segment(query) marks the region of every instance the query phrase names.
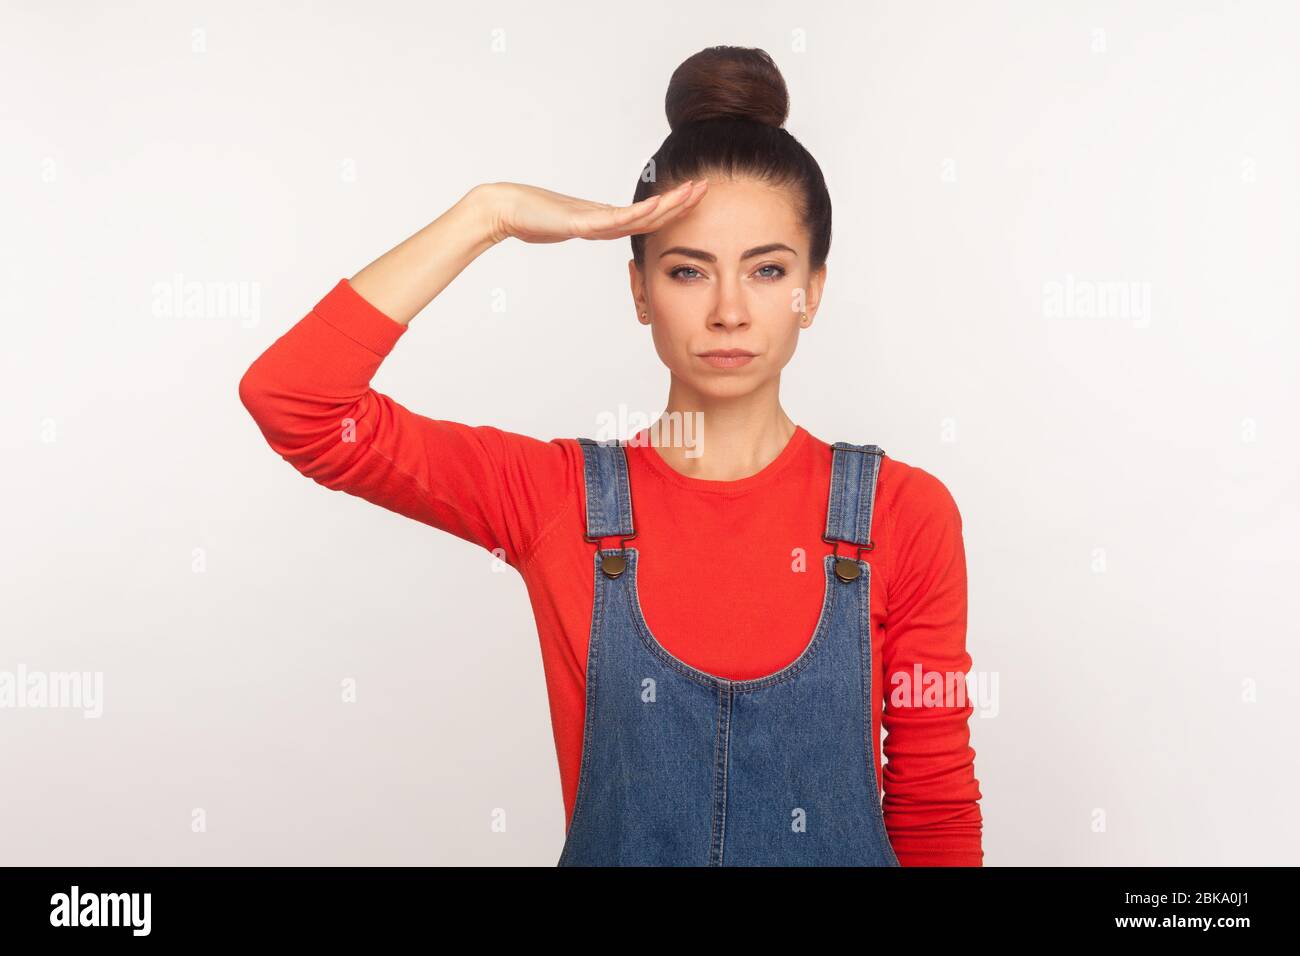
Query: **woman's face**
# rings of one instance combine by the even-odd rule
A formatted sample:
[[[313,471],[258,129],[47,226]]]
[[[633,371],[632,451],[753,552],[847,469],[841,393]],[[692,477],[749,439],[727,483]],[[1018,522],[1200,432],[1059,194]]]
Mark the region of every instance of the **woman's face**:
[[[695,207],[646,237],[644,274],[630,262],[631,283],[639,321],[650,326],[657,353],[677,379],[703,394],[724,399],[743,395],[776,378],[794,353],[799,331],[812,323],[825,279],[825,264],[814,274],[809,267],[809,237],[798,220],[790,191],[752,179],[728,180],[708,178],[707,191]],[[738,349],[754,354],[748,360],[709,359],[704,352]]]

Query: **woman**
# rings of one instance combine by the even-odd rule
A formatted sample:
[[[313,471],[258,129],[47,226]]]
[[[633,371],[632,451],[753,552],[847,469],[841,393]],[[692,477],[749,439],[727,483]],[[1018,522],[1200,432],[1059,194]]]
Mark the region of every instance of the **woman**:
[[[239,395],[274,449],[318,483],[365,498],[491,550],[523,575],[537,620],[568,822],[561,865],[982,865],[981,817],[965,699],[924,699],[909,683],[919,674],[963,675],[971,665],[965,649],[966,585],[960,514],[944,485],[927,472],[892,459],[876,445],[825,443],[789,419],[779,401],[780,374],[821,303],[830,235],[830,201],[818,164],[784,128],[788,96],[779,70],[761,50],[716,46],[690,57],[673,74],[665,101],[672,130],[638,182],[633,204],[616,208],[510,182],[478,185],[436,220],[337,286],[248,368]],[[631,296],[671,377],[664,421],[702,420],[705,442],[657,441],[659,421],[623,442],[527,436],[420,416],[370,387],[371,378],[411,321],[476,257],[507,239],[536,243],[631,236]]]

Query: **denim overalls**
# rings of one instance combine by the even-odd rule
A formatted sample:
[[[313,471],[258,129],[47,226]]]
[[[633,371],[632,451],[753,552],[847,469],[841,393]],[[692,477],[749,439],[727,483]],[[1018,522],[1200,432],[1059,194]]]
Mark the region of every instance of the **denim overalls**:
[[[809,644],[795,661],[766,677],[733,681],[705,673],[672,656],[648,630],[637,595],[638,550],[624,543],[635,536],[624,442],[582,439],[586,494],[586,540],[598,543],[593,558],[595,585],[586,677],[586,710],[576,803],[558,866],[899,866],[886,834],[874,766],[869,598],[871,568],[861,554],[871,550],[871,520],[882,449],[875,445],[834,444],[825,540],[836,548],[821,560],[826,588],[821,615]],[[599,546],[605,536],[619,538],[616,548]],[[838,553],[843,541],[854,556]]]

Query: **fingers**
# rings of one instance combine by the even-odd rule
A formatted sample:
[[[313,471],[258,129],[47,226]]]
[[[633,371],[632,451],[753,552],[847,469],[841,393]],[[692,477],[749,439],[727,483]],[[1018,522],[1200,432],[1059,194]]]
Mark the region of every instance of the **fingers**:
[[[671,219],[697,204],[703,193],[703,181],[694,184],[689,181],[664,194],[657,194],[627,207],[597,210],[584,225],[583,235],[592,238],[606,239],[652,231]]]
[[[604,221],[597,222],[596,229],[602,231],[624,230],[650,220],[661,208],[666,197],[659,193],[625,207],[611,209]]]
[[[667,194],[665,203],[661,204],[652,214],[648,221],[639,223],[633,233],[652,233],[674,219],[680,217],[696,206],[707,190],[707,180],[699,181],[688,181],[681,186]],[[677,198],[667,198],[680,191],[681,195]]]
[[[627,232],[650,218],[664,198],[660,195],[654,195],[625,207],[617,207],[595,203],[585,204],[588,208],[583,210],[576,233],[590,239],[611,238]]]

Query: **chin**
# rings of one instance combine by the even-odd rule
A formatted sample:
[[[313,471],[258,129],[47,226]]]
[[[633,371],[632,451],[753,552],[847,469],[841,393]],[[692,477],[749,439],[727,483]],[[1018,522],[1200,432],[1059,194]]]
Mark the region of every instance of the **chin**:
[[[688,379],[691,388],[702,397],[710,399],[727,400],[743,397],[753,392],[758,384],[753,377],[737,375],[732,371],[713,376],[696,376]]]

